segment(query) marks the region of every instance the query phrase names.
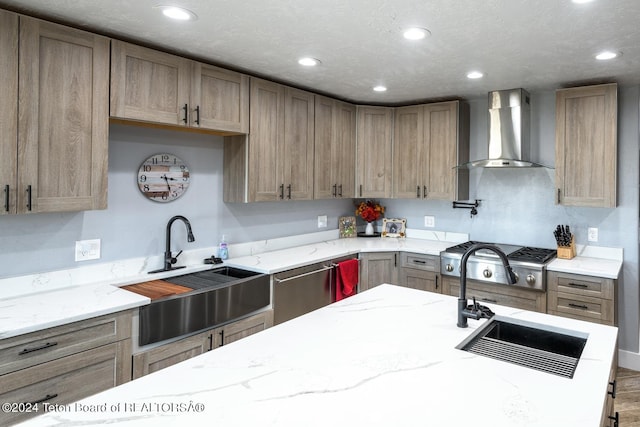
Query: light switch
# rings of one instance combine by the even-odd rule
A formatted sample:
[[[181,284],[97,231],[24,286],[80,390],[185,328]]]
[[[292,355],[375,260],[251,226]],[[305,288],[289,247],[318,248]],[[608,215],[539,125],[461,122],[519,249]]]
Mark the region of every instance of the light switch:
[[[588,241],[591,242],[598,242],[598,228],[593,227],[589,227],[588,230]]]
[[[99,259],[101,255],[101,239],[92,239],[90,240],[76,241],[75,248],[75,261],[83,261],[90,260]]]
[[[327,215],[319,215],[317,218],[317,223],[318,228],[326,228],[328,224],[328,220]]]

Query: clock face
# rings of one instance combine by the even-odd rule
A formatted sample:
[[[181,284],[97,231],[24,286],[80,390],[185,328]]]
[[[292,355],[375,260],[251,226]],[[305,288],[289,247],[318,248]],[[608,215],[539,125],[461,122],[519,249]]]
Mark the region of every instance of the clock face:
[[[158,202],[170,202],[177,199],[184,194],[188,187],[190,180],[190,176],[188,168],[184,162],[176,156],[171,154],[161,153],[152,156],[145,160],[140,167],[138,173],[138,186],[143,195],[149,199]]]

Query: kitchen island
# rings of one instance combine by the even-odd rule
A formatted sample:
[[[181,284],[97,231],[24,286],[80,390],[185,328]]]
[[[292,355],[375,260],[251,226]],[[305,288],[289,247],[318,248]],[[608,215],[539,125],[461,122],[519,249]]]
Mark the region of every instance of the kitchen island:
[[[616,351],[617,328],[499,306],[491,307],[497,314],[589,334],[573,379],[568,379],[461,351],[454,347],[486,321],[469,320],[469,329],[456,327],[456,298],[392,285],[382,285],[210,352],[72,404],[47,407],[48,412],[25,423],[34,426],[112,424],[138,426],[181,425],[249,426],[254,425],[291,426],[462,426],[479,424],[495,426],[600,426],[610,370]]]

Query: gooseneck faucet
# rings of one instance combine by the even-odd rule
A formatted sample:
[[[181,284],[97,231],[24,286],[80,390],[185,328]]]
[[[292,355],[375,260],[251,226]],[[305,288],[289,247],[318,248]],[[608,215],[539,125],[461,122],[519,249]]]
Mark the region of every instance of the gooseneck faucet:
[[[150,271],[149,274],[184,268],[184,266],[174,267],[173,266],[177,261],[178,256],[182,253],[181,249],[174,258],[171,251],[171,225],[177,220],[181,220],[185,224],[187,231],[187,241],[191,242],[195,241],[190,222],[187,218],[181,215],[176,215],[169,220],[166,227],[166,249],[164,255],[164,268],[158,270]]]
[[[498,255],[501,260],[506,272],[508,283],[513,284],[517,283],[517,278],[508,261],[506,254],[495,245],[480,243],[471,246],[462,256],[460,267],[460,294],[458,300],[458,315],[457,326],[463,328],[467,328],[467,318],[478,320],[482,318],[491,318],[494,314],[489,308],[476,303],[475,298],[473,299],[473,303],[470,308],[467,306],[466,289],[467,262],[469,257],[474,254],[477,250],[484,249],[490,250]]]

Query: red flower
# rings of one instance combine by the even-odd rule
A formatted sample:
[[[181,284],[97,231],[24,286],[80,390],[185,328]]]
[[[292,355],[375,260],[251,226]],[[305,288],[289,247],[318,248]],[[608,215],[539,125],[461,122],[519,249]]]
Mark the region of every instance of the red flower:
[[[360,203],[357,207],[355,214],[361,217],[364,221],[369,222],[377,221],[384,213],[385,209],[377,202],[371,200],[367,200]]]

